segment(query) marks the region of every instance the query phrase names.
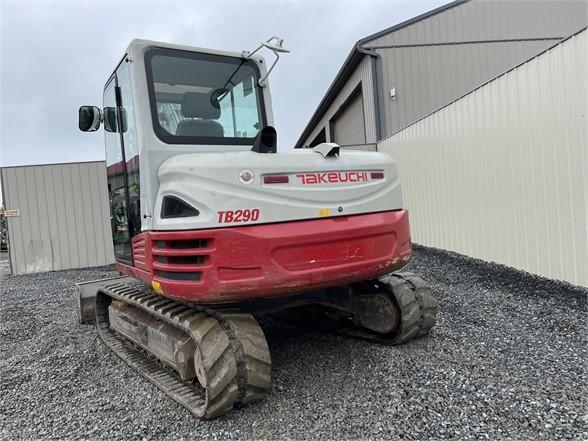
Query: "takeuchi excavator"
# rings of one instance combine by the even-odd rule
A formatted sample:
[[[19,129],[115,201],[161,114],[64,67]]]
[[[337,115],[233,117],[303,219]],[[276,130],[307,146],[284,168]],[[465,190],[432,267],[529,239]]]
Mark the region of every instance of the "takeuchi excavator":
[[[224,414],[235,406],[262,399],[271,387],[271,359],[265,335],[256,318],[295,309],[294,315],[350,335],[387,344],[400,344],[427,334],[436,321],[437,303],[428,284],[414,274],[398,272],[410,261],[412,249],[407,211],[403,207],[398,169],[388,154],[340,148],[336,143],[324,143],[305,149],[277,149],[268,76],[285,49],[282,40],[274,36],[253,51],[230,52],[133,39],[103,88],[103,107],[82,106],[79,111],[79,129],[90,133],[104,125],[107,179],[114,253],[120,277],[78,284],[80,321],[95,321],[102,341],[119,357],[200,419]],[[276,56],[270,68],[260,53],[263,48]]]

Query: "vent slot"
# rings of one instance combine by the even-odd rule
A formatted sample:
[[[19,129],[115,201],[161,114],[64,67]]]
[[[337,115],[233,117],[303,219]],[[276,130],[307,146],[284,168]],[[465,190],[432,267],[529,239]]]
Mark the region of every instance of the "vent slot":
[[[174,249],[190,249],[207,248],[209,241],[208,239],[195,239],[193,240],[182,240],[170,241],[170,247]]]
[[[207,268],[212,258],[214,239],[210,238],[204,239],[189,237],[185,239],[179,239],[177,235],[170,235],[173,239],[164,238],[153,241],[153,247],[152,251],[153,259],[152,267],[154,271],[154,275],[162,280],[168,280],[188,282],[200,282],[205,277],[204,272]]]
[[[157,270],[156,273],[157,276],[163,279],[176,280],[180,280],[199,281],[201,278],[201,272],[174,272]]]
[[[156,256],[157,262],[164,264],[189,265],[194,265],[201,264],[205,263],[207,256],[160,256]]]

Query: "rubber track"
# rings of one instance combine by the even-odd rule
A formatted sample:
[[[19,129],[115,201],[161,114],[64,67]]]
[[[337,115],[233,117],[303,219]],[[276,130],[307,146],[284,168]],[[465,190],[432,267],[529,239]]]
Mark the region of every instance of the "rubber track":
[[[421,278],[412,273],[404,272],[398,272],[381,277],[375,284],[374,289],[385,291],[391,296],[399,311],[400,321],[398,329],[390,334],[383,335],[359,328],[343,330],[345,334],[389,345],[396,345],[403,344],[413,339],[426,335],[435,324],[438,302],[432,293],[430,285]]]
[[[221,415],[231,410],[236,403],[247,403],[261,399],[267,394],[271,384],[271,359],[263,332],[251,314],[226,314],[218,311],[201,308],[192,308],[160,296],[139,283],[112,283],[101,286],[96,299],[96,315],[99,334],[103,341],[117,356],[198,418],[207,419]],[[197,365],[197,371],[200,367],[199,377],[204,380],[205,388],[197,381],[189,382],[180,380],[176,374],[114,331],[109,327],[108,306],[113,299],[132,305],[180,329],[192,337],[198,349],[202,363]]]

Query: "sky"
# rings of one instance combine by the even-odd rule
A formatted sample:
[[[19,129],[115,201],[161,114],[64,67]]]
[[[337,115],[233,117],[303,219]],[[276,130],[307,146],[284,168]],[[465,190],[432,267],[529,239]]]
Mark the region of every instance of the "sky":
[[[81,133],[77,127],[79,105],[101,105],[104,83],[132,38],[139,38],[236,51],[252,50],[271,36],[280,36],[292,52],[281,57],[270,78],[275,123],[280,148],[292,148],[355,42],[361,38],[440,6],[449,0],[235,1],[222,0],[210,1],[108,1],[0,0],[0,166],[100,160],[104,159],[103,132]],[[263,54],[269,60],[274,56],[267,52]]]

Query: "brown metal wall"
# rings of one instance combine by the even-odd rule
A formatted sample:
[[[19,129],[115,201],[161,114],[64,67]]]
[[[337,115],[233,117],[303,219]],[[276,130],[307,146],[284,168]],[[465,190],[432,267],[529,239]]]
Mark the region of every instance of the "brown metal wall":
[[[428,114],[449,103],[492,78],[525,61],[585,26],[588,22],[588,1],[578,0],[471,0],[393,32],[388,33],[365,43],[365,47],[374,48],[381,58],[382,62],[385,126],[383,130],[384,136],[390,135]],[[394,87],[397,97],[392,98],[389,91]]]

